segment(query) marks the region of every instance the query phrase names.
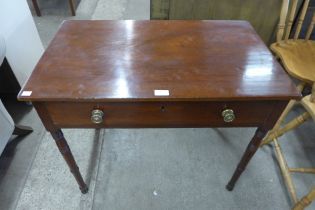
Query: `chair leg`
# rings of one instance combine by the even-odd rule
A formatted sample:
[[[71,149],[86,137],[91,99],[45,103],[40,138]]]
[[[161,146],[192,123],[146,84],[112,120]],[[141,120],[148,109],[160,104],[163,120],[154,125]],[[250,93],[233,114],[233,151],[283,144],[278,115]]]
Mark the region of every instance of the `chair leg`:
[[[302,173],[306,173],[315,174],[315,168],[289,168],[290,173],[291,172]]]
[[[295,205],[298,201],[294,185],[288,169],[287,163],[284,157],[280,146],[277,139],[274,139],[275,149],[276,155],[280,168],[282,174],[290,195]]]
[[[305,209],[308,205],[310,205],[313,200],[315,200],[315,187],[313,187],[311,191],[299,201],[296,204],[293,208],[293,210],[301,210]]]
[[[304,113],[295,118],[285,125],[284,127],[277,130],[273,132],[269,135],[268,136],[261,145],[262,146],[269,143],[275,139],[281,136],[285,133],[299,126],[309,119],[310,118],[311,118],[310,114],[308,112],[304,112]]]
[[[69,0],[69,4],[72,16],[73,16],[77,15],[75,13],[75,8],[73,0]]]
[[[41,14],[38,4],[37,0],[32,0],[33,6],[38,17],[39,16],[40,18]]]
[[[15,124],[15,128],[13,132],[13,135],[16,135],[21,136],[26,135],[32,132],[33,130],[32,128],[28,126],[16,125]]]

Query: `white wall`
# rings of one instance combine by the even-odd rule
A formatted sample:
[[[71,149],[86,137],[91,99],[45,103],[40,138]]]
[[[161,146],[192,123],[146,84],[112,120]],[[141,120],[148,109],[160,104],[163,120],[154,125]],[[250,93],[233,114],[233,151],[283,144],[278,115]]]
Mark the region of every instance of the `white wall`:
[[[0,34],[4,37],[6,45],[6,57],[11,67],[21,86],[25,83],[27,79],[30,75],[38,61],[44,51],[44,49],[37,30],[32,16],[28,5],[26,0],[0,0]]]

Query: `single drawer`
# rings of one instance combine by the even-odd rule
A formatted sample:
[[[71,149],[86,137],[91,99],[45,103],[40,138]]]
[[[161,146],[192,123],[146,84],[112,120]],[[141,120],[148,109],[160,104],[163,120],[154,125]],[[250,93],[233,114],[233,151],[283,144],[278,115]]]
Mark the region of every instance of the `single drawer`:
[[[75,127],[80,127],[84,128],[88,127],[95,128],[101,127],[116,128],[135,128],[139,127],[144,128],[164,127],[168,128],[175,127],[223,127],[246,126],[258,126],[264,122],[272,110],[275,104],[274,102],[263,102],[240,101],[236,102],[116,102],[104,103],[82,102],[72,103],[74,102],[46,102],[46,107],[53,122],[56,126],[68,128]],[[97,124],[92,122],[91,115],[93,110],[101,110],[104,115],[101,123]],[[232,122],[225,122],[221,113],[227,109],[233,110],[235,118]]]

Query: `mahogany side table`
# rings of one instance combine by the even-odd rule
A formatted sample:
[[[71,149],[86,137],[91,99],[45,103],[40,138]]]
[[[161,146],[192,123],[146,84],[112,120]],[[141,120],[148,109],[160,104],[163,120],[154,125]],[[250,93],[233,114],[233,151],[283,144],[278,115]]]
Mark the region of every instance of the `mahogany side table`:
[[[86,193],[88,188],[83,179],[69,147],[60,128],[171,128],[194,127],[258,127],[226,188],[231,190],[257,149],[263,137],[273,126],[289,100],[301,98],[288,76],[277,62],[249,23],[244,21],[105,21],[71,20],[63,23],[55,37],[38,63],[29,79],[19,94],[18,99],[24,101],[31,101],[38,113],[45,127],[52,135],[60,151],[79,185],[82,193]]]

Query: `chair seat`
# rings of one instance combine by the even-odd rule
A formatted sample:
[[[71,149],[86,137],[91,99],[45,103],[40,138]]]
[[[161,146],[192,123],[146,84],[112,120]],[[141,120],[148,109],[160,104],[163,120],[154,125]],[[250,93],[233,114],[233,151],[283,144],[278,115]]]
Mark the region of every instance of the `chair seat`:
[[[282,41],[271,45],[271,49],[281,60],[288,73],[292,76],[297,78],[303,81],[311,83],[315,82],[315,41],[311,40],[306,41],[304,40],[288,40],[286,41]]]
[[[303,106],[312,117],[315,122],[315,102],[311,102],[310,99],[311,95],[309,95],[304,97],[303,98],[301,101],[301,103]]]

